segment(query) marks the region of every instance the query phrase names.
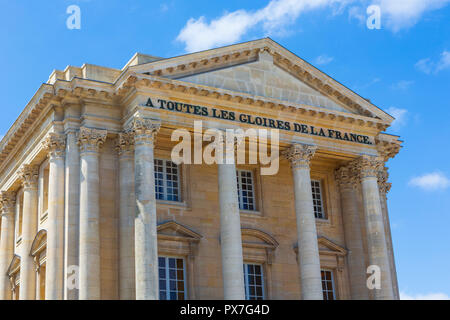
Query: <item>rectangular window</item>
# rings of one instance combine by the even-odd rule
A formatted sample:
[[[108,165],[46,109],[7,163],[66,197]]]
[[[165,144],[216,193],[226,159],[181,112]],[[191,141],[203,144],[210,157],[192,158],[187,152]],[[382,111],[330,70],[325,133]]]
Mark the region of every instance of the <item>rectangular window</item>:
[[[252,264],[244,264],[244,272],[245,290],[246,300],[264,300],[264,284],[263,269],[262,265]]]
[[[254,190],[253,175],[251,171],[241,170],[237,170],[237,184],[239,203],[239,208],[242,210],[251,210],[251,211],[255,210],[255,195]]]
[[[334,286],[333,273],[332,271],[328,270],[321,270],[322,286],[323,296],[323,300],[335,300]]]
[[[180,189],[179,168],[176,164],[169,160],[154,159],[155,175],[155,185],[156,199],[160,200],[175,201],[180,201]]]
[[[311,180],[312,194],[314,210],[315,218],[320,219],[326,219],[324,210],[323,206],[323,202],[322,191],[321,182],[318,180]]]
[[[180,258],[166,257],[159,257],[158,261],[159,275],[159,290],[160,300],[186,300],[185,273],[185,265],[184,260]]]

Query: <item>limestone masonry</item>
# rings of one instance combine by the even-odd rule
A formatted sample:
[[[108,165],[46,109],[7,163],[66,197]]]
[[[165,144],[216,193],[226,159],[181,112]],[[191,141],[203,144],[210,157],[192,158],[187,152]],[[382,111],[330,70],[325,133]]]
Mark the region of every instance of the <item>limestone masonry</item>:
[[[270,39],[266,38],[211,50],[165,59],[137,53],[121,70],[87,64],[54,71],[47,82],[42,84],[0,143],[0,300],[119,299],[398,299],[399,295],[389,222],[386,196],[391,186],[385,163],[399,152],[402,143],[398,137],[384,133],[394,118]],[[194,132],[194,121],[202,121],[203,129],[279,129],[279,171],[273,175],[260,175],[261,164],[178,164],[172,161],[171,150],[178,142],[171,139],[172,131],[182,128]]]

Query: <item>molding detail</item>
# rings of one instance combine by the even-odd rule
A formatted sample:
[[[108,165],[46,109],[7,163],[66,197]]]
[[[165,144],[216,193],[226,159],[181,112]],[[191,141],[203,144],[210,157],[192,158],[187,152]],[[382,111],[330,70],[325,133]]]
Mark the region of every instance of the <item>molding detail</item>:
[[[317,146],[302,144],[293,144],[292,146],[283,152],[283,156],[288,159],[291,163],[292,168],[300,168],[300,167],[309,169],[310,161],[314,155],[317,149]]]
[[[161,125],[160,121],[139,117],[135,117],[132,121],[129,127],[126,131],[134,136],[135,145],[139,144],[148,143],[153,143],[156,137],[156,135],[160,129]]]
[[[39,175],[39,167],[35,165],[26,164],[21,167],[18,172],[19,177],[22,182],[24,189],[32,189],[37,188],[38,179]]]
[[[134,151],[134,137],[132,133],[130,132],[122,132],[121,134],[120,132],[117,140],[116,149],[119,155],[120,156]]]
[[[53,133],[49,133],[44,139],[42,143],[44,149],[48,151],[49,153],[50,158],[63,157],[65,153],[66,141],[66,136],[63,134]]]
[[[106,140],[107,130],[103,130],[93,129],[85,127],[81,127],[79,133],[78,144],[80,148],[80,152],[98,152],[100,148]]]
[[[356,165],[361,179],[372,177],[378,178],[378,173],[381,169],[385,163],[378,157],[365,155],[360,158],[356,160]]]
[[[388,169],[387,167],[383,167],[378,173],[378,181],[380,194],[385,196],[390,190],[392,186],[392,185],[393,184],[388,182],[389,176]]]
[[[355,166],[350,163],[350,164],[341,167],[335,170],[335,178],[341,189],[346,188],[357,189],[358,185],[358,174],[356,169]]]
[[[13,217],[15,210],[16,194],[15,192],[7,191],[2,191],[0,194],[0,203],[2,210],[2,215],[12,215]]]

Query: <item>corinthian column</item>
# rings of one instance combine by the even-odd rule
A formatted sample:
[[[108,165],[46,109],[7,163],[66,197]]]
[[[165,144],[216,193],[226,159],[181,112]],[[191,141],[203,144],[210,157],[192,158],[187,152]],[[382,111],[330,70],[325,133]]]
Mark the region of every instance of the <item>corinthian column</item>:
[[[65,234],[64,255],[64,270],[66,274],[64,276],[64,300],[78,300],[78,288],[69,280],[74,271],[73,267],[79,267],[79,218],[80,208],[79,204],[80,198],[80,155],[79,148],[77,144],[78,138],[76,130],[71,130],[67,132],[67,137],[65,163],[65,209],[64,230]]]
[[[241,232],[240,212],[239,207],[236,177],[236,167],[234,153],[234,140],[230,145],[226,145],[225,149],[228,161],[224,161],[218,164],[218,186],[219,192],[221,244],[222,260],[222,268],[224,291],[224,300],[245,300],[245,288],[243,268],[243,258]],[[223,148],[224,143],[222,134],[220,136],[222,141],[218,141],[219,148]]]
[[[321,279],[320,261],[314,212],[312,194],[310,172],[310,161],[316,151],[316,147],[302,144],[294,144],[291,148],[285,151],[284,155],[291,163],[294,181],[295,208],[297,223],[299,266],[300,279],[302,298],[305,300],[322,300],[323,298]]]
[[[394,299],[400,299],[399,295],[399,291],[397,277],[393,246],[391,233],[390,222],[388,211],[387,202],[387,193],[390,191],[392,184],[388,182],[389,175],[388,173],[388,169],[389,168],[385,167],[378,172],[378,182],[380,193],[381,204],[383,215],[386,239],[386,243],[388,252],[390,268],[391,272],[392,283],[394,295]]]
[[[38,172],[39,170],[37,166],[31,165],[25,165],[19,170],[19,175],[22,181],[24,194],[23,197],[22,236],[21,253],[20,280],[19,300],[34,300],[36,295],[36,276],[33,258],[30,253],[32,243],[37,230],[37,205],[38,201],[37,192]]]
[[[118,140],[117,148],[119,155],[119,174],[120,196],[119,231],[119,284],[119,296],[121,300],[134,300],[136,295],[135,282],[134,227],[134,223],[136,203],[134,192],[134,142],[133,135],[128,133],[120,133]]]
[[[349,165],[339,168],[336,172],[336,179],[340,187],[342,212],[346,245],[348,249],[348,254],[347,259],[349,268],[350,278],[351,296],[353,300],[369,300],[368,289],[366,285],[366,268],[363,244],[362,232],[360,218],[358,210],[358,199],[357,188],[358,178],[354,166]]]
[[[136,300],[159,300],[158,260],[157,231],[156,201],[155,190],[154,163],[154,143],[155,137],[161,124],[149,119],[135,118],[132,123],[131,130],[135,140],[135,205],[135,266]]]
[[[2,210],[1,215],[0,247],[0,300],[6,300],[11,299],[11,292],[9,279],[6,273],[14,253],[14,225],[15,203],[16,194],[12,192],[7,192],[3,191],[0,195],[0,202]]]
[[[107,130],[99,130],[82,127],[80,130],[78,143],[80,148],[81,167],[80,184],[80,215],[79,274],[79,300],[96,300],[100,299],[100,242],[99,217],[100,213],[99,184],[99,149],[106,140]]]
[[[48,300],[62,300],[63,296],[64,250],[64,169],[65,165],[64,162],[66,139],[65,135],[54,133],[50,133],[45,139],[43,143],[44,147],[49,153],[49,176],[48,199],[47,245],[46,282],[45,291],[45,298]]]
[[[374,289],[374,296],[376,300],[391,300],[394,298],[392,286],[392,280],[391,276],[384,224],[377,179],[378,172],[381,168],[383,163],[375,157],[367,156],[363,156],[358,162],[362,188],[364,207],[367,235],[367,239],[369,258],[369,265],[379,267],[381,272],[381,289]]]

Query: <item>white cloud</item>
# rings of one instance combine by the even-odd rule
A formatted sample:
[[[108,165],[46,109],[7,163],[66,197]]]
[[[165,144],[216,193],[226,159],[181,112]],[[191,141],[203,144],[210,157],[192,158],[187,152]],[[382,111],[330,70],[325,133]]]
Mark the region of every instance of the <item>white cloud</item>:
[[[450,296],[444,293],[437,293],[419,294],[411,295],[402,291],[400,293],[400,299],[403,300],[450,300]]]
[[[387,112],[395,118],[396,119],[392,122],[391,127],[392,129],[397,130],[404,126],[405,125],[407,121],[408,111],[405,109],[398,108],[394,107],[387,108]]]
[[[406,90],[415,83],[413,82],[415,81],[402,80],[398,82],[393,84],[391,87],[392,89],[397,90],[405,91]]]
[[[185,50],[188,52],[198,51],[232,43],[239,41],[249,30],[257,25],[262,25],[262,28],[267,35],[278,31],[285,26],[294,22],[302,13],[316,9],[330,7],[336,5],[342,7],[357,0],[271,0],[266,7],[255,11],[239,10],[232,12],[226,12],[220,17],[209,21],[203,16],[197,19],[191,18],[177,36],[178,41],[185,43]],[[340,12],[339,10],[334,13]]]
[[[441,54],[440,59],[437,61],[432,61],[432,59],[428,58],[422,59],[418,61],[415,65],[416,68],[420,71],[426,74],[436,74],[446,69],[450,69],[450,51],[444,50]]]
[[[450,2],[450,0],[270,0],[266,6],[260,9],[251,11],[242,9],[231,12],[225,12],[222,16],[209,20],[204,15],[197,18],[190,18],[175,40],[184,43],[186,52],[199,51],[237,42],[253,28],[259,25],[265,36],[283,31],[285,27],[297,20],[301,14],[315,10],[331,7],[333,15],[341,14],[347,9],[350,18],[355,18],[362,23],[367,19],[366,8],[372,4],[379,5],[381,9],[382,23],[395,32],[403,28],[414,26],[426,12],[442,8]]]
[[[315,60],[315,64],[320,65],[324,65],[328,64],[334,60],[334,57],[333,57],[326,55],[319,55]]]
[[[435,173],[424,174],[424,175],[412,178],[409,182],[409,185],[414,186],[421,188],[425,190],[432,190],[445,189],[450,185],[450,181],[443,173],[437,172],[433,172]]]

